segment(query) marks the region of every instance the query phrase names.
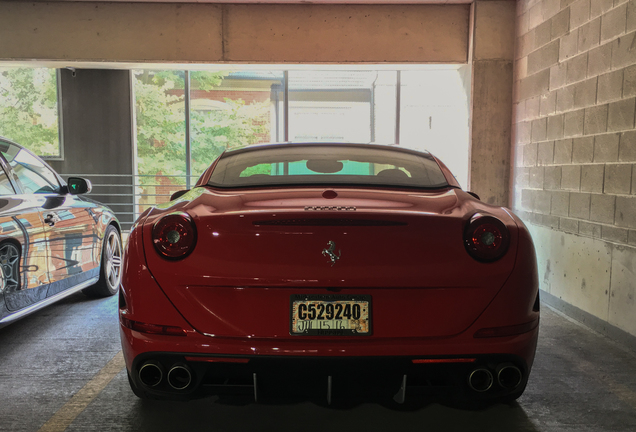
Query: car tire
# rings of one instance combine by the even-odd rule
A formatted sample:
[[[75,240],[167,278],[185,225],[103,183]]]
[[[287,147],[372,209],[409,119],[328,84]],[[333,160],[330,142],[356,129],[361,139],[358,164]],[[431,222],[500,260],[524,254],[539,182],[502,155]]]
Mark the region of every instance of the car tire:
[[[82,292],[89,297],[106,297],[114,295],[118,291],[121,278],[122,252],[121,237],[118,231],[113,225],[109,225],[106,230],[102,244],[102,253],[100,271],[100,277],[97,283],[90,287],[83,290]]]
[[[1,272],[0,285],[0,291],[7,291],[14,292],[20,289],[20,251],[18,246],[11,242],[6,242],[0,245],[0,268]]]

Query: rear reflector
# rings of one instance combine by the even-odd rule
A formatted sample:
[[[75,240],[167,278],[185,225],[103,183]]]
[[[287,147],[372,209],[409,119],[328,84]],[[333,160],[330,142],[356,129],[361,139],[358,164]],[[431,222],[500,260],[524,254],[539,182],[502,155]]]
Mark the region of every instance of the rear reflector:
[[[179,336],[186,336],[186,331],[180,327],[174,326],[159,325],[139,322],[135,321],[122,317],[121,322],[126,328],[143,333],[160,335]]]
[[[414,359],[411,361],[415,364],[429,364],[450,363],[472,363],[476,361],[476,358],[448,358],[446,359]]]
[[[537,327],[539,323],[539,319],[538,318],[530,322],[523,324],[510,326],[490,328],[484,328],[477,331],[474,335],[475,338],[481,338],[500,337],[517,335],[525,333],[533,330]]]
[[[234,363],[248,363],[250,359],[246,358],[242,358],[220,357],[210,357],[186,356],[185,359],[186,361],[197,362],[203,362]]]

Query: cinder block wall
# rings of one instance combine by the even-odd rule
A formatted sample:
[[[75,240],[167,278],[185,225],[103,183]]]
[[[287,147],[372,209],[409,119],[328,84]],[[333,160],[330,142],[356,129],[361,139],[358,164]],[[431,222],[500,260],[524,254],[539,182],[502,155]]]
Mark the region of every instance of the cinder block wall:
[[[513,129],[513,208],[526,222],[534,235],[537,248],[542,289],[582,311],[636,336],[636,140],[635,119],[636,97],[636,0],[520,0],[517,4],[517,35],[516,39]]]

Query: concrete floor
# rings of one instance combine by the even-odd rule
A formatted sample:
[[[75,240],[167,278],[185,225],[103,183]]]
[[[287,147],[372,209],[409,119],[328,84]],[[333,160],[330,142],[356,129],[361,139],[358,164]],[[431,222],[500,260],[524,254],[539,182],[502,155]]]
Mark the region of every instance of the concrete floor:
[[[89,300],[79,294],[0,330],[0,431],[183,431],[325,431],[350,430],[381,431],[520,431],[535,432],[636,431],[636,354],[572,321],[544,306],[542,311],[541,332],[537,357],[526,392],[515,404],[494,406],[480,410],[462,410],[433,403],[413,412],[394,411],[374,404],[364,404],[352,409],[328,409],[311,404],[227,406],[215,402],[215,397],[184,403],[141,401],[130,392],[125,372],[116,361],[120,348],[117,326],[117,299]],[[103,379],[104,366],[117,364],[110,381]],[[89,387],[101,380],[103,386]]]

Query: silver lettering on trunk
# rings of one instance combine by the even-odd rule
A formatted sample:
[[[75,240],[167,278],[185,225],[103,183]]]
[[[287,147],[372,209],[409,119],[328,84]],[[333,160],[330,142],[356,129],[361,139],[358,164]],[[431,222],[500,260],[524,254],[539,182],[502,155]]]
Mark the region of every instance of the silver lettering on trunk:
[[[358,209],[354,206],[305,206],[304,209],[306,211],[322,211],[326,210],[335,211],[355,211]]]

